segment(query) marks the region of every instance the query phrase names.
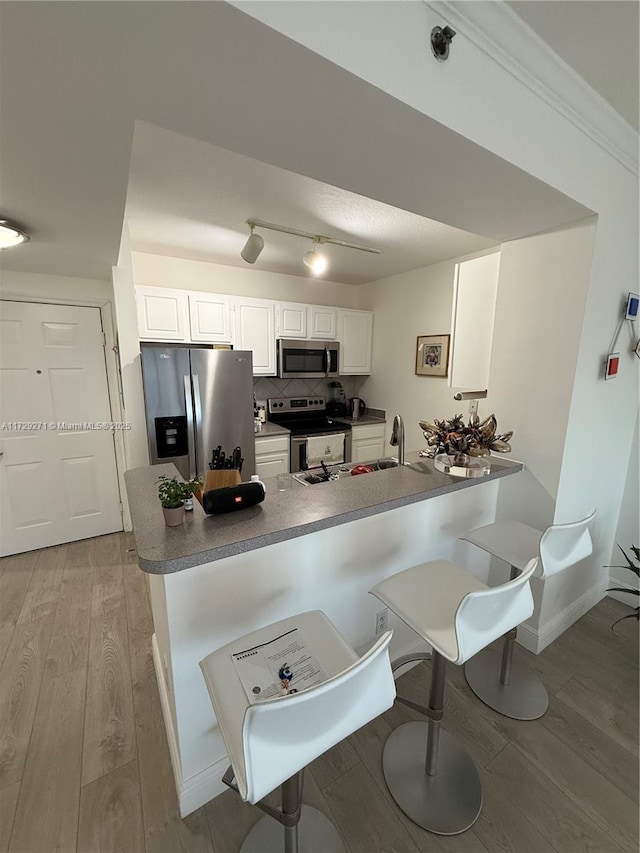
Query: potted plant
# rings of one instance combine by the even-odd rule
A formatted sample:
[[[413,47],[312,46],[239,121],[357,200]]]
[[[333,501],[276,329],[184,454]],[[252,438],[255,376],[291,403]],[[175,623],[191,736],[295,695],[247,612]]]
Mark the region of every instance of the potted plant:
[[[619,550],[621,551],[627,564],[623,566],[605,566],[609,568],[623,568],[628,569],[634,573],[637,577],[640,577],[640,549],[636,546],[632,545],[631,550],[633,554],[633,559],[626,553],[622,547],[618,545]],[[613,630],[618,623],[629,618],[634,618],[640,621],[640,607],[636,607],[633,612],[622,617],[614,622],[610,629]],[[637,596],[640,596],[640,590],[629,587],[616,587],[612,588],[608,588],[607,591],[615,591]]]
[[[158,495],[162,506],[165,522],[167,526],[178,526],[183,522],[184,514],[185,487],[187,484],[180,482],[174,477],[167,477],[162,474],[159,478]]]

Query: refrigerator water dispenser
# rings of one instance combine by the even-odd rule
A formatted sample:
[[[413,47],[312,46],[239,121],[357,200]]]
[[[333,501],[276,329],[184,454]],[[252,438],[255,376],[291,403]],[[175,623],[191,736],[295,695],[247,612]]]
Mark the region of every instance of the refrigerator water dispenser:
[[[159,459],[184,456],[188,454],[187,420],[186,416],[179,416],[177,417],[158,417],[154,420],[155,428],[157,455]]]

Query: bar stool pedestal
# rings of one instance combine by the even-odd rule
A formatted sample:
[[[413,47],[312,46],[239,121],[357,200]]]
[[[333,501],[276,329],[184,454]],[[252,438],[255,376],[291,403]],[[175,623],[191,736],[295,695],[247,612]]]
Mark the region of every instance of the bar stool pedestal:
[[[543,716],[548,708],[550,698],[543,683],[519,669],[511,671],[508,682],[504,683],[498,675],[501,671],[501,658],[504,654],[495,649],[486,649],[467,662],[464,667],[465,678],[473,693],[486,705],[504,716],[518,720],[534,720]]]
[[[297,846],[286,847],[286,834],[285,838],[285,852],[294,851],[301,853],[346,853],[346,849],[342,840],[335,827],[328,818],[316,809],[306,804],[303,807],[299,824],[295,828],[297,832]],[[265,816],[256,823],[243,842],[240,853],[282,853],[283,847],[283,828],[279,822],[269,816]]]

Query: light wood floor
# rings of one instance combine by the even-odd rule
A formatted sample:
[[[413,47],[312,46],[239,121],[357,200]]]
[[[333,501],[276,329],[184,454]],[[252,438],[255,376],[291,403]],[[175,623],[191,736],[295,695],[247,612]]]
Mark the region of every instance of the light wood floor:
[[[151,655],[152,627],[145,576],[137,567],[129,536],[118,534],[0,560],[0,853],[104,853],[234,853],[260,813],[229,791],[184,820],[179,818]],[[351,853],[415,853],[419,851],[547,853],[638,851],[638,623],[628,619],[612,634],[609,624],[627,609],[607,598],[536,658],[518,647],[515,664],[541,672],[552,697],[549,711],[539,722],[513,722],[490,711],[471,694],[458,667],[449,667],[445,726],[463,740],[481,771],[484,794],[483,812],[472,829],[456,837],[438,837],[420,829],[403,816],[387,794],[380,767],[381,748],[392,727],[419,716],[399,705],[314,763],[305,778],[305,799],[333,817]],[[426,699],[429,665],[425,662],[399,680],[404,693],[421,701]]]

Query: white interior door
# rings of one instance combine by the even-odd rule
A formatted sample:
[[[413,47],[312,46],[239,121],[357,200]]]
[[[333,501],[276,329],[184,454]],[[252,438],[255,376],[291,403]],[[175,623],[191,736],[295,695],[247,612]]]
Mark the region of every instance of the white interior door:
[[[95,308],[2,301],[0,308],[0,547],[2,556],[122,530],[122,521],[108,389],[100,311]]]

